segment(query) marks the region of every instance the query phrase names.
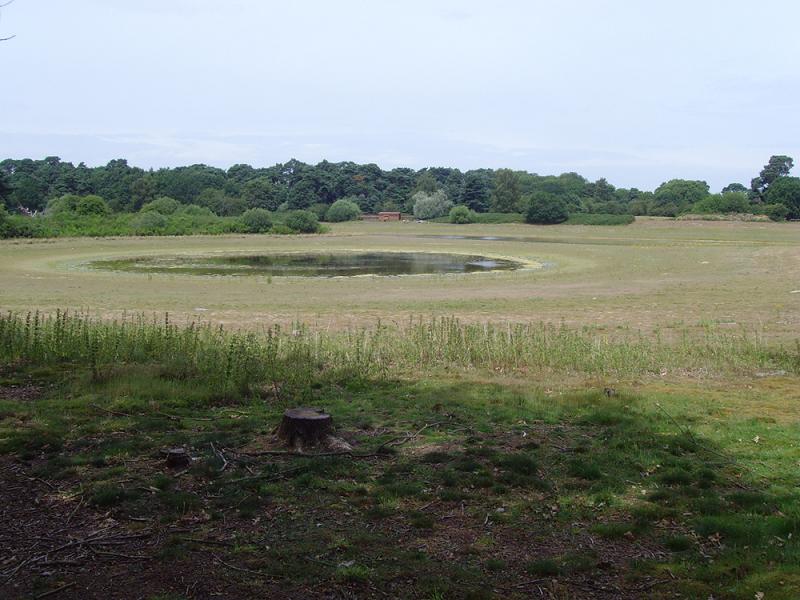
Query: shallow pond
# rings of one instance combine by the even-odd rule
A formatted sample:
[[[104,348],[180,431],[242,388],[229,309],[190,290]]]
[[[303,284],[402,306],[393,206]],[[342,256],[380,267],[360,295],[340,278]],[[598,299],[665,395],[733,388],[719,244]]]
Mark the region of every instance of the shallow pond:
[[[360,252],[356,253],[334,253],[272,254],[189,256],[185,255],[153,256],[96,261],[88,265],[94,269],[132,272],[207,275],[333,277],[337,276],[442,274],[447,273],[469,273],[518,269],[525,265],[514,261],[475,255],[411,252]]]

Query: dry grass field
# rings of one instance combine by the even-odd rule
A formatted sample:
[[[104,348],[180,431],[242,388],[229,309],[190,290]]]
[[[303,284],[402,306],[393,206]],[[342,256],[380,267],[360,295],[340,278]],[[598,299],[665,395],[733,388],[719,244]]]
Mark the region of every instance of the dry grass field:
[[[796,224],[697,222],[642,219],[627,227],[415,224],[361,223],[334,225],[330,234],[314,236],[246,236],[37,240],[0,242],[0,307],[14,311],[69,309],[84,309],[98,316],[117,316],[125,312],[168,313],[178,321],[203,320],[250,328],[299,320],[314,327],[339,329],[382,321],[402,323],[412,316],[453,315],[467,321],[542,321],[612,329],[622,327],[647,332],[712,326],[754,329],[772,338],[792,338],[800,328],[800,228]],[[463,275],[436,275],[313,279],[140,274],[96,271],[86,267],[87,262],[104,258],[150,255],[322,251],[378,250],[471,253],[545,263],[544,269]],[[460,236],[513,239],[452,239]]]

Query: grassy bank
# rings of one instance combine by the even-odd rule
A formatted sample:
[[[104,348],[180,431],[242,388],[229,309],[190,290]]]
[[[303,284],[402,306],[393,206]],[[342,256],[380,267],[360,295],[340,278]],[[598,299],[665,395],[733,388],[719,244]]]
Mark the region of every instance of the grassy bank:
[[[162,321],[139,316],[112,322],[94,320],[58,310],[55,315],[9,313],[0,317],[0,356],[7,361],[25,360],[43,365],[76,362],[90,366],[96,375],[124,364],[155,364],[183,378],[196,377],[219,391],[230,387],[247,390],[261,384],[289,378],[310,382],[310,372],[333,373],[363,379],[381,379],[392,373],[402,374],[452,369],[492,373],[503,372],[530,375],[554,374],[623,377],[686,373],[713,376],[775,370],[793,374],[800,374],[800,345],[765,343],[757,333],[719,331],[709,326],[702,335],[643,336],[627,330],[611,334],[586,328],[578,330],[546,324],[470,324],[451,318],[409,321],[406,325],[385,325],[328,333],[309,330],[300,323],[288,330],[275,326],[260,332],[226,332],[223,327],[206,324],[181,326],[170,323],[168,315]]]

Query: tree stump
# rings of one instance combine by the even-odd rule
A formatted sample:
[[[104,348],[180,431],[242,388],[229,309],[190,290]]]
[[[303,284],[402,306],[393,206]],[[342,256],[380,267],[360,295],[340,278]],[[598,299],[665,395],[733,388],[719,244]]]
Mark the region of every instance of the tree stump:
[[[319,409],[304,407],[300,407],[286,410],[277,431],[277,436],[289,446],[300,448],[304,446],[324,443],[331,436],[333,429],[332,416]]]
[[[184,448],[175,448],[167,450],[166,464],[168,468],[178,469],[181,468],[188,468],[191,464],[192,460],[191,457]]]

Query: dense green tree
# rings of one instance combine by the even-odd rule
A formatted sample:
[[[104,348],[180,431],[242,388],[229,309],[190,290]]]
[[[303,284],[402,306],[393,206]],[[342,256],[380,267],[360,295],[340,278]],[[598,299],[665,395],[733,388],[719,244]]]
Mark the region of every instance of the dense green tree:
[[[743,192],[748,193],[748,188],[742,184],[733,182],[729,184],[723,188],[722,187],[721,193],[738,192]]]
[[[414,188],[414,192],[422,192],[428,194],[433,194],[439,190],[441,186],[430,170],[424,170],[419,174]]]
[[[491,187],[490,181],[486,174],[476,171],[469,171],[465,176],[463,191],[461,195],[461,202],[470,209],[476,212],[484,212],[488,211],[490,203]]]
[[[704,181],[673,179],[660,185],[654,192],[653,205],[650,214],[661,216],[676,216],[685,211],[704,198],[709,194],[709,185]]]
[[[115,159],[110,161],[105,165],[91,170],[91,192],[105,198],[116,210],[130,206],[132,184],[144,175],[144,171],[138,168],[130,167],[125,159]]]
[[[161,194],[174,198],[182,203],[187,204],[196,202],[201,193],[207,189],[226,190],[226,174],[223,170],[201,164],[171,169],[160,169],[154,173]]]
[[[250,180],[258,177],[258,172],[251,165],[245,164],[237,164],[230,167],[227,171],[226,175],[228,180],[236,182],[241,185]]]
[[[145,174],[132,182],[130,189],[130,197],[129,210],[136,211],[146,204],[156,199],[158,195],[158,186],[153,176],[149,174]]]
[[[769,187],[765,196],[765,201],[769,204],[780,204],[785,206],[788,210],[787,218],[800,219],[800,178],[784,176],[774,180]]]
[[[289,190],[287,200],[290,209],[305,209],[320,201],[315,181],[312,175],[309,172],[296,182]]]
[[[519,175],[510,169],[500,169],[495,172],[494,188],[491,199],[491,203],[493,211],[498,212],[514,212],[518,211],[521,198]]]
[[[384,198],[381,202],[387,202],[391,203],[397,207],[405,207],[408,211],[411,196],[415,185],[415,173],[413,169],[407,168],[396,168],[384,174],[383,180],[384,194]]]
[[[7,176],[4,172],[0,170],[0,207],[6,206],[12,192],[12,188]]]
[[[793,166],[793,159],[785,155],[773,155],[757,177],[751,181],[751,195],[755,201],[763,201],[770,186],[777,180],[788,175]]]
[[[557,196],[563,200],[571,212],[592,211],[594,203],[593,198],[594,185],[578,174],[572,172],[554,176],[543,176],[527,173],[519,173],[522,197],[528,197],[537,192],[546,192]]]
[[[48,190],[46,184],[37,177],[23,174],[17,178],[12,191],[9,204],[13,207],[21,206],[35,211],[45,209],[48,199]]]
[[[615,187],[609,183],[605,178],[599,178],[596,182],[587,185],[587,193],[591,196],[593,200],[599,203],[609,203],[615,201]]]
[[[563,199],[554,194],[540,191],[533,194],[529,197],[527,202],[528,206],[525,215],[525,219],[527,223],[536,224],[555,224],[563,222],[567,220],[569,216],[566,205]]]
[[[465,187],[465,176],[459,169],[448,169],[444,177],[444,181],[442,187],[448,198],[455,204],[463,203],[463,195]]]
[[[492,209],[507,212],[524,210],[523,198],[538,192],[552,193],[565,203],[569,212],[675,215],[688,210],[709,193],[705,182],[674,180],[661,184],[655,194],[634,189],[616,189],[605,179],[589,182],[576,173],[563,173],[557,176],[502,170],[479,169],[463,173],[455,168],[433,167],[416,171],[401,167],[386,172],[376,165],[325,161],[312,165],[296,160],[263,168],[238,163],[226,170],[200,165],[148,171],[130,165],[123,159],[112,160],[105,165],[91,168],[82,163],[75,166],[54,155],[40,159],[5,159],[0,162],[0,202],[4,201],[8,209],[42,210],[50,200],[72,194],[78,196],[97,195],[106,199],[113,210],[133,211],[163,195],[174,198],[183,205],[193,203],[204,206],[220,215],[239,215],[249,207],[260,206],[268,209],[313,208],[322,216],[340,198],[350,198],[364,212],[383,210],[413,210],[413,194],[416,189],[431,194],[443,189],[450,201],[480,212]],[[764,203],[768,189],[787,176],[794,163],[790,156],[773,156],[755,181],[751,200]],[[730,184],[723,192],[744,191],[742,184]]]
[[[274,211],[283,201],[276,187],[269,178],[265,176],[261,176],[247,181],[242,185],[241,192],[241,196],[248,208],[262,208]]]
[[[4,205],[0,203],[0,239],[7,237],[10,237],[10,222],[8,217],[8,213]]]

